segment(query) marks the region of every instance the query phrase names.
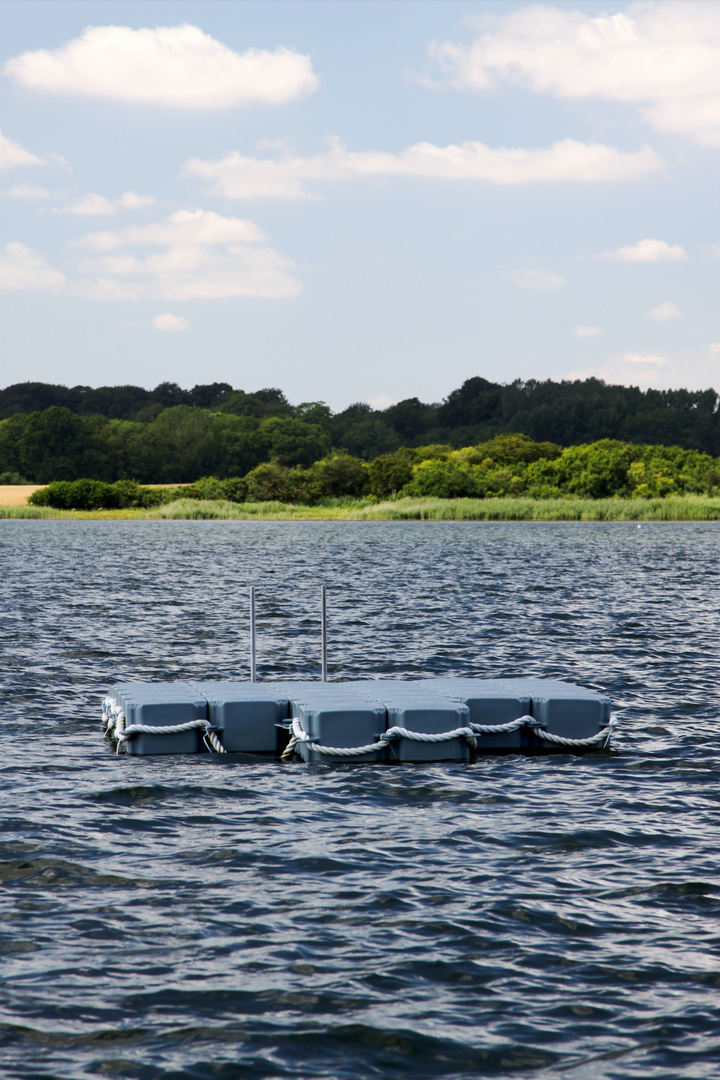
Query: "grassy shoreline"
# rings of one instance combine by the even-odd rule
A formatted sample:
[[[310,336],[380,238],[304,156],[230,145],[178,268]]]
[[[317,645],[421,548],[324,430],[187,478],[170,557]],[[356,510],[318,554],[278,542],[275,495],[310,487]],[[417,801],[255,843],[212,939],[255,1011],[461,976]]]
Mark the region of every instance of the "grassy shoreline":
[[[307,506],[278,503],[240,503],[184,499],[150,510],[61,511],[43,507],[21,506],[0,506],[0,519],[124,520],[263,520],[434,521],[720,521],[720,499],[704,496],[669,496],[665,498],[620,499],[583,499],[577,498],[533,499],[518,497],[475,499],[406,498],[369,504],[367,500],[337,500],[337,505]]]

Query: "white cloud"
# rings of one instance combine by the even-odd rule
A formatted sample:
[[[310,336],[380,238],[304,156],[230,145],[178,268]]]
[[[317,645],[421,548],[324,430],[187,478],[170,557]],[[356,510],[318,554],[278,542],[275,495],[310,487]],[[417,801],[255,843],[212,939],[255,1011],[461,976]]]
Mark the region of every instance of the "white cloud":
[[[565,280],[559,275],[546,270],[535,270],[513,271],[507,272],[505,276],[509,277],[515,284],[523,288],[541,291],[552,291],[561,288]]]
[[[647,312],[648,316],[655,321],[662,322],[678,319],[682,317],[682,313],[673,302],[666,301]]]
[[[618,261],[639,262],[681,261],[687,259],[687,252],[679,245],[669,245],[664,241],[647,238],[639,241],[633,245],[619,248],[610,252],[603,253],[602,257]]]
[[[189,329],[191,324],[186,318],[169,313],[156,315],[153,319],[153,326],[156,330],[170,332],[179,332]]]
[[[86,261],[80,269],[86,280],[76,283],[75,292],[93,299],[161,299],[175,301],[240,297],[287,298],[299,295],[302,283],[292,274],[296,264],[266,247],[229,246],[223,252],[199,247],[176,247],[141,259],[129,254],[103,257]],[[93,282],[86,279],[93,274]]]
[[[89,27],[79,37],[54,50],[42,49],[24,53],[6,63],[3,73],[24,87],[51,94],[92,97],[139,104],[195,109],[231,108],[253,103],[280,104],[314,91],[318,84],[310,57],[282,47],[273,51],[250,49],[240,55],[191,24],[178,26],[137,29],[120,26]]]
[[[588,326],[580,325],[574,331],[574,336],[581,338],[587,338],[601,335],[602,332],[600,328],[595,326]]]
[[[59,291],[65,283],[65,274],[51,268],[44,259],[22,243],[15,242],[6,244],[0,255],[0,291],[41,290]]]
[[[130,226],[118,231],[107,231],[87,234],[72,245],[98,251],[110,251],[125,246],[150,245],[218,245],[234,243],[262,243],[266,238],[262,231],[252,221],[231,217],[225,217],[217,213],[198,209],[177,211],[164,221],[143,226]]]
[[[118,206],[127,209],[137,209],[149,206],[154,205],[155,201],[155,196],[146,196],[140,195],[132,191],[126,191],[121,195],[117,201]]]
[[[182,210],[163,221],[142,226],[130,226],[120,230],[87,234],[71,246],[94,252],[79,265],[80,279],[73,288],[87,297],[110,299],[162,299],[174,301],[252,296],[269,298],[292,297],[301,292],[301,283],[294,274],[295,264],[269,247],[262,231],[250,220],[227,217],[205,210]],[[134,247],[155,247],[163,249],[141,258],[130,251]]]
[[[568,99],[596,99],[637,104],[643,117],[657,130],[690,134],[702,145],[720,146],[720,5],[699,0],[670,0],[664,3],[632,2],[624,11],[596,16],[563,8],[537,5],[499,16],[490,16],[479,21],[480,36],[469,43],[432,43],[429,52],[445,83],[467,90],[492,90],[502,85],[521,85],[532,91]]]
[[[58,207],[53,209],[53,213],[71,214],[83,216],[106,215],[112,215],[116,213],[117,209],[114,203],[105,197],[94,193],[89,193],[76,202],[64,207]]]
[[[44,200],[51,197],[51,192],[44,188],[26,183],[21,183],[1,193],[4,198],[19,199]]]
[[[708,347],[710,352],[714,354],[720,353],[720,342],[711,343]]]
[[[582,367],[563,374],[563,378],[573,380],[594,377],[611,384],[634,385],[642,388],[703,390],[713,386],[719,390],[718,380],[720,376],[717,357],[711,346],[704,349],[695,350],[685,349],[674,352],[624,352],[607,358],[597,365]]]
[[[441,147],[428,143],[415,144],[396,154],[378,151],[351,152],[337,137],[329,139],[329,149],[310,157],[245,157],[234,151],[217,162],[193,158],[184,165],[185,172],[212,182],[215,193],[223,197],[243,199],[270,198],[291,200],[313,198],[304,185],[304,181],[336,181],[383,176],[399,176],[449,180],[486,181],[499,184],[521,184],[533,182],[608,182],[637,180],[662,167],[662,160],[647,145],[634,153],[625,153],[607,145],[566,139],[555,143],[549,148],[492,148],[475,141]]]
[[[379,393],[371,399],[368,399],[366,403],[376,410],[383,410],[398,403],[398,399],[391,397],[384,393]]]
[[[103,196],[93,193],[89,193],[76,202],[67,206],[53,209],[54,213],[74,214],[83,216],[104,215],[114,215],[118,209],[137,209],[153,205],[155,201],[154,196],[142,196],[131,191],[123,193],[117,200],[111,200]]]
[[[0,169],[16,166],[45,164],[43,160],[25,149],[19,144],[2,135],[0,131]]]

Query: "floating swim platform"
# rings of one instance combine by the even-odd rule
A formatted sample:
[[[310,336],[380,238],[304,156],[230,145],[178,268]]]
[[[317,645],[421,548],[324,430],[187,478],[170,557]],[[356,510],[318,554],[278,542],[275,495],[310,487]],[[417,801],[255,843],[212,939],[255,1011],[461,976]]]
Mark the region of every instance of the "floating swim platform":
[[[464,762],[479,754],[583,752],[608,747],[614,723],[609,696],[562,681],[535,679],[428,678],[415,680],[373,679],[342,682],[297,681],[287,682],[223,681],[157,683],[125,682],[112,687],[103,704],[102,719],[105,734],[118,751],[132,755],[218,753],[274,755],[283,760],[300,759],[306,762]]]

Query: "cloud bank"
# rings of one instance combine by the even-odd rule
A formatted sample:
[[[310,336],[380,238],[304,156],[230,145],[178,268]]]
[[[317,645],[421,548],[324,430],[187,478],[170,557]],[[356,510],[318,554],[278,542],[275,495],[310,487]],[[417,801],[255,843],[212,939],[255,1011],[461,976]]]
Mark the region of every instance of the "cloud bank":
[[[269,247],[261,230],[250,221],[223,217],[211,211],[179,211],[163,221],[142,226],[133,226],[113,232],[90,233],[68,245],[71,249],[85,251],[72,279],[50,267],[43,258],[21,243],[8,244],[0,256],[0,290],[38,289],[65,292],[93,299],[184,301],[194,299],[224,299],[238,297],[253,297],[270,299],[294,297],[300,293],[303,284],[295,274],[296,264]],[[130,249],[141,246],[160,249],[139,257]],[[165,323],[157,329],[182,329],[167,322],[175,316],[162,316]]]
[[[693,390],[703,390],[717,385],[717,350],[710,346],[699,349],[685,349],[674,352],[624,352],[608,357],[596,365],[579,368],[563,373],[562,378],[573,380],[593,377],[602,379],[608,383],[645,388],[670,389],[681,387]]]
[[[97,98],[137,104],[190,109],[225,109],[257,103],[278,105],[315,91],[318,83],[310,58],[280,46],[273,52],[251,48],[240,55],[194,26],[186,25],[135,30],[121,26],[89,27],[81,36],[54,50],[42,49],[24,53],[6,62],[3,73],[24,88],[56,95]]]
[[[504,85],[520,85],[533,92],[569,99],[598,99],[639,105],[641,115],[655,130],[687,134],[704,146],[720,146],[720,5],[699,0],[672,0],[662,3],[632,3],[622,12],[594,16],[564,8],[537,5],[502,16],[481,19],[479,36],[469,43],[432,43],[429,54],[444,83],[462,89],[488,92]]]
[[[475,141],[441,147],[425,142],[408,147],[397,154],[378,151],[352,152],[335,136],[329,140],[329,149],[312,156],[248,157],[234,151],[218,161],[191,158],[184,166],[184,172],[212,182],[214,193],[226,198],[295,200],[313,198],[312,192],[305,187],[305,181],[337,182],[360,178],[399,176],[431,179],[485,181],[498,184],[521,184],[535,182],[609,182],[638,180],[662,167],[662,160],[647,145],[634,153],[624,153],[610,146],[567,139],[554,143],[550,148],[526,149],[491,148]]]

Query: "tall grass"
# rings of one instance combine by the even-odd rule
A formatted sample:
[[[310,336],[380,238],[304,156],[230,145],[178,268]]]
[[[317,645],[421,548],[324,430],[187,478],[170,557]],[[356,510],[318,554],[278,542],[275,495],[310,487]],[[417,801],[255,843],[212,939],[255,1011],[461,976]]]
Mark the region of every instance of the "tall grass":
[[[367,500],[343,501],[343,505],[309,507],[276,502],[254,503],[236,503],[216,501],[180,500],[147,512],[145,516],[156,519],[289,520],[329,520],[530,521],[720,521],[720,499],[701,496],[685,496],[649,499],[556,499],[536,500],[527,498],[461,499],[422,499],[404,498],[367,506]]]
[[[0,506],[0,519],[12,518],[21,519],[39,519],[56,518],[61,516],[59,512],[50,508],[23,506],[19,507],[9,506]]]
[[[378,520],[464,520],[487,521],[655,521],[690,520],[709,521],[720,520],[720,498],[691,495],[686,496],[646,499],[586,499],[574,498],[540,499],[520,498],[456,499],[416,499],[406,498],[379,504],[361,512],[356,516]]]
[[[33,519],[72,519],[235,520],[466,521],[720,521],[720,498],[694,495],[651,499],[600,499],[558,498],[554,499],[506,498],[471,499],[405,498],[378,503],[367,499],[342,499],[311,507],[277,502],[235,503],[227,501],[183,499],[150,510],[61,511],[43,507],[0,507],[0,518]]]

